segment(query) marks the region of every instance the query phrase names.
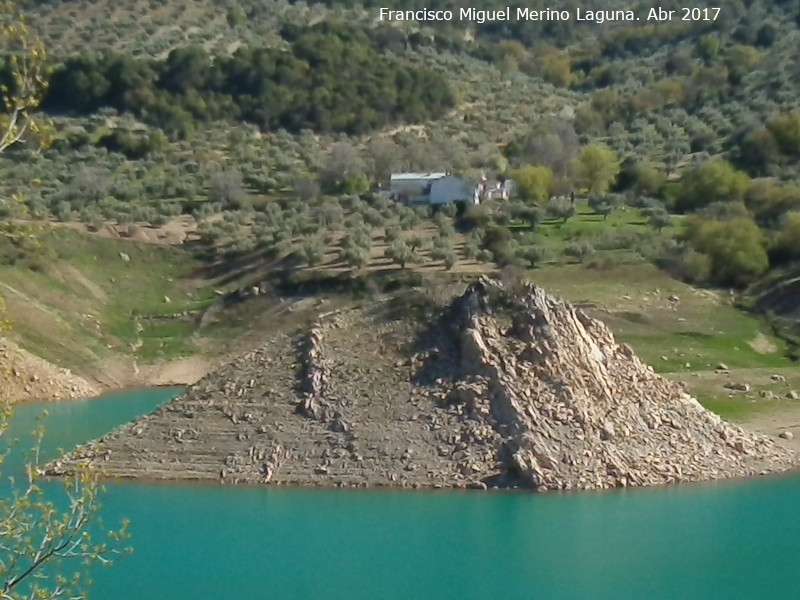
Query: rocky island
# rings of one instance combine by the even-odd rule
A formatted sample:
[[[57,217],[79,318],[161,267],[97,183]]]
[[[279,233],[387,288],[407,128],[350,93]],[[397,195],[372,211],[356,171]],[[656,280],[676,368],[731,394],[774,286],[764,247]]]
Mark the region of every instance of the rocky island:
[[[601,489],[749,476],[786,470],[797,464],[797,456],[774,441],[727,423],[686,393],[682,386],[653,372],[601,322],[531,284],[482,278],[434,312],[409,309],[392,301],[320,315],[304,330],[273,335],[263,346],[232,361],[188,389],[185,394],[151,414],[73,452],[47,467],[48,475],[68,474],[85,461],[96,465],[111,477],[218,481],[224,484],[501,488],[518,487],[539,490]]]

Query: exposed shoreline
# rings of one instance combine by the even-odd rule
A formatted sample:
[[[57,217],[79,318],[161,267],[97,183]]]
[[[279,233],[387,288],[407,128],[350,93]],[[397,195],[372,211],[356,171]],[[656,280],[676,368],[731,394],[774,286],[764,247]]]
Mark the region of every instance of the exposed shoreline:
[[[728,478],[738,479],[795,469],[799,459],[791,447],[728,423],[704,408],[679,384],[660,376],[642,362],[599,321],[532,286],[515,292],[487,280],[469,287],[433,320],[404,317],[398,320],[391,304],[379,309],[336,311],[321,316],[310,328],[276,336],[256,350],[241,355],[192,387],[180,398],[49,465],[48,474],[69,474],[79,463],[92,462],[111,477],[287,486],[374,488],[520,488],[549,491],[625,488]]]
[[[495,494],[532,494],[529,488],[497,487],[484,489],[462,485],[442,485],[426,487],[400,486],[384,483],[378,483],[374,485],[350,486],[333,485],[322,482],[311,484],[286,484],[278,482],[267,485],[254,482],[241,482],[234,485],[218,481],[205,479],[162,479],[139,476],[132,477],[106,476],[101,475],[100,479],[103,483],[124,486],[130,485],[171,488],[192,488],[261,490],[265,491],[286,490],[318,492],[329,491],[418,494],[422,492],[440,494],[488,492]],[[735,486],[750,482],[800,478],[800,464],[785,470],[747,476],[666,483],[644,486],[618,487],[599,489],[584,489],[554,490],[547,495],[603,495],[630,492],[643,492],[649,490],[677,489],[725,486]],[[48,479],[55,481],[61,476],[47,475]]]

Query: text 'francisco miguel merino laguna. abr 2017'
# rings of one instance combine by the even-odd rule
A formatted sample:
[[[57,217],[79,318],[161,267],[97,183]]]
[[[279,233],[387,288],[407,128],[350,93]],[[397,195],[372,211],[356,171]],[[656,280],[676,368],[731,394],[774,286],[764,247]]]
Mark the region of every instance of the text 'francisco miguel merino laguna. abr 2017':
[[[693,21],[715,21],[720,13],[720,8],[683,8],[676,10],[664,10],[659,7],[649,9],[646,16],[640,18],[633,10],[589,10],[578,8],[574,11],[549,9],[539,10],[507,7],[503,9],[491,10],[481,10],[473,8],[461,8],[457,11],[424,9],[414,10],[391,10],[387,8],[379,8],[379,21],[452,21],[456,20],[483,23],[489,21],[571,21],[601,23],[611,21],[670,21],[674,20]]]

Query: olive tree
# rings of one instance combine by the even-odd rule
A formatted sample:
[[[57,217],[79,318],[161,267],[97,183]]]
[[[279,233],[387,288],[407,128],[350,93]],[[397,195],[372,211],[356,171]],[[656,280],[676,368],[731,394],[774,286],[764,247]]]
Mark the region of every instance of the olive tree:
[[[385,256],[390,259],[393,263],[397,263],[403,269],[405,269],[407,264],[417,262],[419,257],[415,249],[408,243],[401,240],[397,240],[388,247],[385,252]]]

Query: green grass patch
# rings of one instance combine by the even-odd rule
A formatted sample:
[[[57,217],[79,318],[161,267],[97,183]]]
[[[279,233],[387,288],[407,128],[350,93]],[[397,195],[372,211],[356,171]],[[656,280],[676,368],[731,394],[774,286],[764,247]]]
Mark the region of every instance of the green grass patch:
[[[741,396],[727,397],[700,395],[696,398],[705,407],[726,420],[741,423],[745,423],[757,415],[773,412],[783,411],[793,406],[789,402],[779,399],[749,399]]]
[[[212,284],[194,276],[203,265],[187,251],[180,248],[106,239],[66,229],[56,228],[38,232],[44,267],[34,271],[21,264],[0,266],[0,291],[8,300],[10,308],[18,323],[15,332],[23,345],[33,352],[58,364],[75,368],[82,367],[113,352],[131,353],[131,347],[140,346],[137,355],[144,362],[189,354],[193,351],[190,339],[197,329],[195,318],[174,315],[197,314],[215,301]]]
[[[605,271],[597,271],[577,265],[548,266],[532,271],[530,277],[534,282],[574,303],[586,306],[594,316],[604,321],[612,330],[619,341],[630,344],[640,358],[660,372],[676,372],[714,369],[720,362],[734,368],[772,367],[781,368],[792,366],[785,343],[772,335],[762,322],[728,304],[715,293],[692,288],[648,264],[628,264]],[[764,352],[763,343],[774,346],[768,352]],[[677,302],[670,301],[671,297],[678,298]]]
[[[197,331],[194,322],[176,321],[161,322],[145,326],[141,334],[142,345],[137,352],[137,357],[144,362],[151,362],[174,359],[194,354],[194,346],[191,341],[193,334]]]

